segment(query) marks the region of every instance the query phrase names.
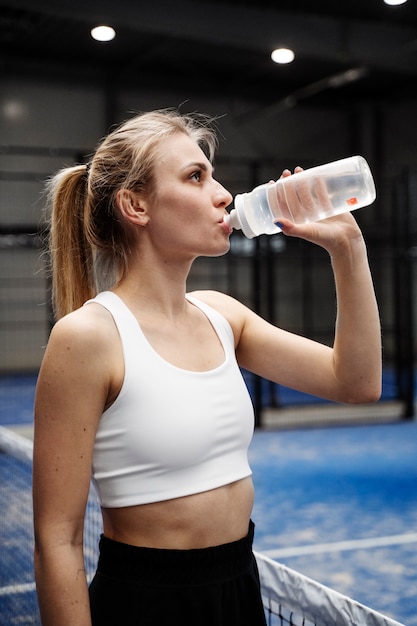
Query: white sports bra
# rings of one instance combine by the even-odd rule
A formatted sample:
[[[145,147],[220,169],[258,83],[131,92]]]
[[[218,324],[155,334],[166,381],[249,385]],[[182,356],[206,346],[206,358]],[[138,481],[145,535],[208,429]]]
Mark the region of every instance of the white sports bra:
[[[253,407],[235,357],[233,332],[227,320],[212,308],[190,296],[188,300],[203,311],[213,326],[223,347],[225,358],[221,365],[209,371],[188,371],[175,366],[166,361],[152,348],[132,313],[118,296],[111,292],[104,292],[88,302],[98,302],[112,314],[121,339],[125,364],[124,382],[116,401],[103,413],[98,426],[94,447],[92,476],[102,507],[121,507],[161,501],[202,492],[222,486],[251,475],[247,453],[254,429]]]

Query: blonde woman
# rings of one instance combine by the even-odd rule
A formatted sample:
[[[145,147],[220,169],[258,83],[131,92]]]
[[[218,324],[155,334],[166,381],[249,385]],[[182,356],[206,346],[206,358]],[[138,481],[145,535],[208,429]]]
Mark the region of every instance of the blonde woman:
[[[254,526],[251,520],[253,488],[247,454],[253,431],[253,411],[239,366],[273,381],[335,401],[352,403],[377,401],[381,386],[381,353],[379,319],[364,241],[352,214],[313,224],[295,225],[283,219],[284,234],[309,240],[328,250],[334,273],[338,303],[334,345],[328,347],[272,326],[230,296],[210,290],[186,294],[186,280],[194,260],[200,256],[214,257],[228,253],[231,232],[224,219],[232,195],[213,177],[213,161],[216,137],[206,117],[165,110],[137,115],[104,138],[88,166],[82,165],[60,171],[50,182],[53,299],[57,317],[40,370],[36,394],[33,480],[36,584],[43,626],[151,626],[166,624],[182,626],[265,626],[265,621],[252,545]],[[100,556],[96,575],[88,589],[83,562],[83,522],[91,477],[96,487],[102,510],[104,532],[100,542]]]

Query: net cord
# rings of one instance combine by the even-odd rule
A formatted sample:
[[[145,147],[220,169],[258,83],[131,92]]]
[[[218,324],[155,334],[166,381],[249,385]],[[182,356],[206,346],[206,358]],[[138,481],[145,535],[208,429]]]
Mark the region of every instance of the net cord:
[[[260,553],[255,551],[256,558],[260,576],[263,599],[267,607],[270,602],[277,605],[282,605],[298,614],[302,614],[307,619],[322,626],[353,626],[404,626],[404,625],[318,582],[284,565],[279,563]]]
[[[32,463],[33,457],[33,442],[9,429],[2,426],[0,426],[0,450],[5,453],[22,461]]]

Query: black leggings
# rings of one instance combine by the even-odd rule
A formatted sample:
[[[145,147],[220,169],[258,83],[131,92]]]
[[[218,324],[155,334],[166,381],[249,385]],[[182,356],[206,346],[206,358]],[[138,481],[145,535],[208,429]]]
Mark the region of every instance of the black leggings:
[[[254,526],[251,521],[248,536],[235,542],[210,548],[186,550],[171,550],[136,547],[114,541],[102,536],[100,542],[100,555],[97,571],[90,587],[90,601],[93,626],[267,626],[260,594],[259,577],[256,562],[252,552]]]

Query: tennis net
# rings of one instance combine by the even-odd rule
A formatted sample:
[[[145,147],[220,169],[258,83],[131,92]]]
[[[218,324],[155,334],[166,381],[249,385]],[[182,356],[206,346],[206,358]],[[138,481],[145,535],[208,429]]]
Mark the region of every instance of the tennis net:
[[[40,626],[33,575],[33,533],[31,483],[31,474],[33,450],[31,441],[12,431],[0,426],[0,468],[1,472],[0,505],[0,544],[1,548],[0,581],[0,626],[27,625]],[[268,626],[404,626],[399,623],[255,551],[260,575],[262,594]],[[88,581],[93,577],[97,559],[98,540],[102,529],[100,510],[94,489],[91,489],[87,507],[84,540],[85,564]]]

